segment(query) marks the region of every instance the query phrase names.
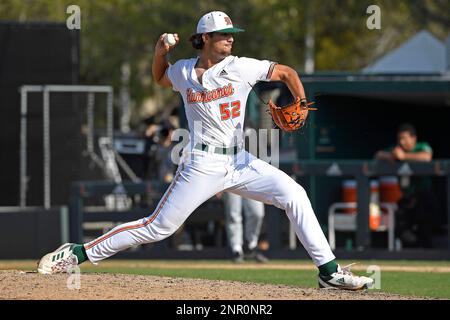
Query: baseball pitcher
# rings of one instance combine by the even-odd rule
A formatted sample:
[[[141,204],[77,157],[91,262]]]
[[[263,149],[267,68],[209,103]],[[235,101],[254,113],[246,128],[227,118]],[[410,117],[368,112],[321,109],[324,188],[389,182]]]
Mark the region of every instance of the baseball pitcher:
[[[309,109],[303,85],[297,73],[290,67],[270,61],[235,56],[231,55],[235,34],[244,30],[235,27],[229,16],[222,12],[214,11],[201,16],[196,31],[190,39],[194,48],[200,51],[198,56],[190,59],[183,59],[171,64],[167,61],[167,54],[176,47],[179,37],[174,35],[175,43],[167,41],[166,34],[161,35],[155,46],[152,68],[153,79],[160,85],[175,90],[182,96],[190,132],[190,143],[185,147],[176,175],[154,211],[150,215],[139,220],[119,225],[104,235],[88,243],[82,244],[65,244],[42,258],[38,267],[39,273],[52,273],[65,272],[70,268],[87,260],[95,264],[123,250],[137,245],[159,241],[171,236],[198,206],[219,192],[224,191],[276,206],[284,211],[295,229],[297,236],[319,270],[318,278],[319,286],[351,290],[370,288],[374,284],[371,278],[353,275],[347,267],[339,267],[319,224],[305,190],[285,173],[245,151],[242,144],[244,115],[247,98],[254,84],[259,81],[281,81],[287,85],[295,101],[290,105],[281,108],[270,101],[269,106],[275,122],[282,129],[288,131],[296,130],[304,124]]]

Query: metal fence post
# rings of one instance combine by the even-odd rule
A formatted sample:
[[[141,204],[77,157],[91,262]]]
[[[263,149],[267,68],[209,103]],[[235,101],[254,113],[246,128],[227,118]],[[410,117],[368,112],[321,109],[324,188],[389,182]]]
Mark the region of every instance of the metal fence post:
[[[43,96],[43,149],[44,147],[43,158],[44,186],[44,208],[49,209],[51,205],[51,180],[50,182],[51,170],[50,139],[50,112],[49,107],[50,97],[50,93],[47,87],[44,87]]]
[[[82,187],[81,183],[72,183],[69,204],[69,210],[70,232],[70,236],[71,242],[78,243],[83,243],[83,227],[82,223],[83,219],[83,196],[81,191]]]
[[[27,140],[27,92],[26,88],[22,87],[20,88],[21,100],[21,105],[20,136],[20,198],[19,202],[20,207],[26,207],[27,180],[27,161],[26,152],[27,144],[26,146]]]
[[[357,219],[356,242],[356,246],[357,250],[362,250],[370,247],[370,240],[369,217],[370,185],[369,181],[369,177],[363,174],[364,173],[360,173],[356,176],[357,184]]]

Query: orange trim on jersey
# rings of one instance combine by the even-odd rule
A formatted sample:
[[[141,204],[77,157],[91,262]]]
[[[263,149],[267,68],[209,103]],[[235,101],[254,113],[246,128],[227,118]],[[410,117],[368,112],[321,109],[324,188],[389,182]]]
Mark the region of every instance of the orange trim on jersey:
[[[178,171],[175,177],[165,195],[163,199],[155,212],[150,216],[151,218],[144,223],[139,224],[125,227],[115,230],[112,232],[105,235],[94,242],[90,244],[86,244],[85,246],[85,250],[88,250],[100,243],[117,234],[122,232],[147,226],[149,224],[157,217],[160,211],[164,205],[168,197],[172,191],[180,175],[180,171]]]
[[[271,77],[274,69],[275,67],[278,63],[276,62],[272,62],[270,65],[266,78],[268,80],[270,80]]]

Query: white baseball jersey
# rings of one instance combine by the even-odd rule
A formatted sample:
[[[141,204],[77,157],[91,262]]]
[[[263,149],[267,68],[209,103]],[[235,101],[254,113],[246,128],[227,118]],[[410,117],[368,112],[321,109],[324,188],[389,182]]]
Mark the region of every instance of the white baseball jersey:
[[[260,60],[242,57],[229,56],[205,71],[202,77],[202,84],[198,79],[194,68],[199,58],[179,60],[167,69],[167,75],[172,83],[174,90],[180,92],[184,101],[186,116],[188,121],[191,141],[214,146],[227,147],[241,144],[243,136],[243,126],[247,99],[252,87],[257,81],[269,81],[273,70],[276,63],[266,60]],[[197,126],[193,124],[198,120]]]

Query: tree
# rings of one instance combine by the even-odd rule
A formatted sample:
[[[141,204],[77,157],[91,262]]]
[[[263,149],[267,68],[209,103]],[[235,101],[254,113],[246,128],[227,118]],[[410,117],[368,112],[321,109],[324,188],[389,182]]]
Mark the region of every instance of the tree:
[[[168,32],[177,32],[182,40],[170,56],[171,61],[196,55],[187,38],[194,33],[199,17],[208,11],[219,10],[227,12],[232,18],[234,23],[244,28],[246,32],[235,36],[234,53],[239,56],[249,56],[261,59],[268,59],[292,66],[302,73],[304,69],[305,54],[305,38],[308,30],[314,29],[314,44],[315,71],[358,71],[397,46],[425,27],[443,40],[448,34],[450,5],[449,0],[316,0],[254,0],[240,1],[218,0],[186,1],[148,0],[77,0],[81,10],[81,82],[89,84],[111,84],[119,92],[122,65],[127,62],[130,66],[130,93],[137,110],[147,96],[154,97],[161,108],[177,97],[173,92],[156,87],[151,78],[151,61],[155,42],[161,33]],[[35,21],[55,21],[64,23],[67,17],[66,8],[73,2],[66,0],[1,0],[0,5],[0,20]],[[382,30],[370,30],[366,28],[367,7],[373,4],[381,7]]]

